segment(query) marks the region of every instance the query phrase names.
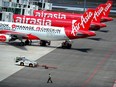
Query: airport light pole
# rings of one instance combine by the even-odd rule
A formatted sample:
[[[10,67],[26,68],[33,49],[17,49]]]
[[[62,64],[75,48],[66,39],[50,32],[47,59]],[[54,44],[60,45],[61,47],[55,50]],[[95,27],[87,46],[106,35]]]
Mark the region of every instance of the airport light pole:
[[[42,1],[42,10],[44,10],[44,5],[45,1],[43,0]]]
[[[85,13],[86,5],[86,0],[84,0],[84,11]]]

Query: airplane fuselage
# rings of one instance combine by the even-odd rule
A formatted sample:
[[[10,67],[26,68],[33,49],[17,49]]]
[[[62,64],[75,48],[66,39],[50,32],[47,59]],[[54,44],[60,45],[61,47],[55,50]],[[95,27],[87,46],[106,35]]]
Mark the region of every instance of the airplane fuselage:
[[[40,39],[45,40],[63,40],[68,39],[68,38],[65,32],[65,28],[63,27],[58,27],[44,26],[35,25],[25,24],[18,23],[4,22],[0,22],[0,30],[9,30],[14,32],[18,32],[27,34],[31,34],[36,36]]]

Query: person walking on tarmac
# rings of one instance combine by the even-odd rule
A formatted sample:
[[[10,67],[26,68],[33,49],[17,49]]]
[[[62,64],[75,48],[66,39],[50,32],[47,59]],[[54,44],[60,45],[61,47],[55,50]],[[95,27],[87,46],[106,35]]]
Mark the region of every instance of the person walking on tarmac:
[[[47,83],[51,82],[52,84],[53,82],[51,78],[51,74],[49,72],[49,77]]]

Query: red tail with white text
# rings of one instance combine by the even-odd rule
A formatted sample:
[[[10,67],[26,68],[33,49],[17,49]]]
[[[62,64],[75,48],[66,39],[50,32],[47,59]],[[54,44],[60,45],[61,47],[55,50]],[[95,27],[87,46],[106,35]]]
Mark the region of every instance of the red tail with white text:
[[[69,26],[69,28],[65,27],[65,32],[68,38],[71,39],[84,38],[94,36],[96,35],[94,31],[89,31],[89,28],[94,15],[94,10],[93,9],[89,9],[77,20],[73,20],[72,23],[72,29],[71,31]],[[67,48],[71,48],[71,44],[69,40],[64,40],[66,41],[62,43],[62,48],[65,48],[63,47]]]
[[[113,21],[112,20],[114,19],[112,17],[108,17],[111,9],[112,7],[112,3],[114,2],[110,1],[108,1],[104,4],[106,5],[104,9],[101,22]]]
[[[92,28],[91,26],[90,28],[91,30],[98,30],[101,28],[106,27],[106,24],[105,23],[101,23],[101,17],[102,19],[104,9],[106,5],[104,4],[100,4],[96,9],[94,13],[94,16],[92,22],[94,25],[93,24],[93,29]]]
[[[104,9],[106,5],[104,4],[100,4],[96,9],[94,13],[94,16],[92,22],[99,23],[100,23],[101,17],[102,19]]]
[[[91,31],[89,31],[89,29],[91,22],[93,18],[93,15],[95,10],[91,9],[89,9],[82,15],[84,16],[80,16],[82,17],[77,20],[73,20],[72,23],[72,30],[69,34],[69,32],[65,33],[68,35],[66,36],[72,36],[68,38],[73,39],[74,39],[78,37],[79,38],[83,38],[91,36],[95,36],[95,32]],[[69,31],[69,30],[68,29],[68,31]]]

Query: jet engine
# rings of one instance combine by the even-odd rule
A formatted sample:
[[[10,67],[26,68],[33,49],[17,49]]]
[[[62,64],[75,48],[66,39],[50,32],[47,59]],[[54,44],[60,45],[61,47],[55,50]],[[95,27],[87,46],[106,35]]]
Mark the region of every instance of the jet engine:
[[[0,34],[0,42],[9,42],[11,40],[11,36],[10,35]]]

